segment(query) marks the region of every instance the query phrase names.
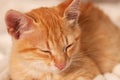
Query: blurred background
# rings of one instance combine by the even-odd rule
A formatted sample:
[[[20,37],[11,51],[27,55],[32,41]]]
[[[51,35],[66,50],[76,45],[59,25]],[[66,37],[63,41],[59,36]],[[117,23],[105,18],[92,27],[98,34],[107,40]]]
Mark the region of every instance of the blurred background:
[[[9,35],[7,34],[5,22],[4,20],[5,14],[8,11],[6,10],[13,9],[23,12],[26,12],[32,9],[45,6],[49,7],[50,6],[54,6],[58,4],[63,1],[65,0],[0,0],[0,67],[4,67],[5,66],[1,63],[5,63],[5,61],[7,61],[8,54],[10,50],[11,46],[11,39]],[[88,0],[91,1],[95,2],[95,5],[100,8],[106,13],[104,14],[107,14],[116,25],[120,26],[120,0]],[[87,0],[81,0],[84,1],[89,1]],[[3,68],[0,68],[0,72],[2,69]]]

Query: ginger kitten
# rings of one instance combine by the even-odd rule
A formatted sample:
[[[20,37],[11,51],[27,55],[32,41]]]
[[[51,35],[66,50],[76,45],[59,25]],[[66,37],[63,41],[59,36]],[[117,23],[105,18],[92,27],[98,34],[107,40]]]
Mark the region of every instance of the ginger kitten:
[[[10,79],[13,80],[93,80],[95,76],[96,76],[105,72],[110,72],[114,66],[120,62],[120,53],[119,55],[120,47],[120,42],[119,44],[120,36],[120,32],[119,30],[109,19],[102,11],[92,5],[93,4],[85,3],[87,4],[81,3],[81,0],[66,0],[66,1],[62,3],[55,7],[48,8],[44,7],[36,9],[35,9],[25,14],[17,11],[13,10],[8,11],[6,15],[6,21],[8,33],[11,35],[13,42],[13,46],[11,52],[9,69],[10,73]]]

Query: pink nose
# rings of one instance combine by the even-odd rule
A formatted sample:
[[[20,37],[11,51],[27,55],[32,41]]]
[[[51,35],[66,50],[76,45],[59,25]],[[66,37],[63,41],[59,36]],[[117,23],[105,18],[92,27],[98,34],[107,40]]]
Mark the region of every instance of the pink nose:
[[[55,64],[56,67],[61,70],[64,68],[65,68],[66,64],[64,63],[59,63]]]

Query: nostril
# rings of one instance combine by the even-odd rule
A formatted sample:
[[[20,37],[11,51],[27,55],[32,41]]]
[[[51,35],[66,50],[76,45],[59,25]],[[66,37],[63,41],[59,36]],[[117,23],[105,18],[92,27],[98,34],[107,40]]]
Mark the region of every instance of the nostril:
[[[61,70],[64,68],[65,68],[66,64],[64,63],[59,63],[55,64],[56,67]]]

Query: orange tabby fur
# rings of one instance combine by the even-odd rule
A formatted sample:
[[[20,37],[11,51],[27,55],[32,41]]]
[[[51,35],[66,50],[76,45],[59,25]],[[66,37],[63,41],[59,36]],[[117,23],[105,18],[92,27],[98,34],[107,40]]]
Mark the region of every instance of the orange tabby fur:
[[[73,1],[80,1],[78,0],[66,0],[66,1],[56,7],[48,8],[40,8],[32,10],[32,11],[25,14],[15,11],[9,11],[7,15],[6,20],[8,27],[8,31],[11,35],[13,39],[13,45],[11,53],[10,62],[10,75],[12,80],[79,80],[83,79],[87,80],[91,80],[97,75],[102,73],[111,71],[112,68],[120,61],[119,57],[120,45],[119,41],[120,39],[120,33],[119,29],[115,26],[103,12],[89,3],[85,4],[81,3],[79,11],[80,13],[78,20],[76,18],[77,23],[70,20],[68,20],[72,18],[66,18],[66,15],[69,11],[69,4],[70,6]],[[21,20],[21,22],[19,25],[15,24],[15,25],[24,27],[20,28],[19,35],[15,33],[14,33],[13,29],[9,29],[10,25],[9,20],[10,15],[17,15],[20,19],[19,15],[25,17],[25,19]],[[25,25],[29,26],[29,29],[27,28],[24,29]],[[29,24],[23,24],[26,20]],[[66,10],[66,14],[64,14],[65,12]]]

